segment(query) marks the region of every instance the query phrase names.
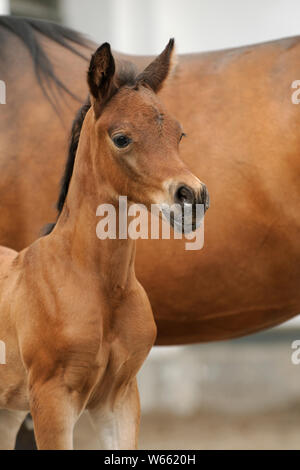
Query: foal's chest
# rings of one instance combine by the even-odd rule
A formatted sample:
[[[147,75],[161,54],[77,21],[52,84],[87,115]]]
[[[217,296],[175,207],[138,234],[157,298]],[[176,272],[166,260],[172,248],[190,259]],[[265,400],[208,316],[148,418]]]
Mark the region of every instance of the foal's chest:
[[[152,311],[148,299],[144,293],[143,288],[136,293],[129,300],[122,303],[122,307],[111,312],[110,325],[111,331],[104,332],[103,343],[99,351],[98,360],[101,365],[99,369],[99,376],[90,398],[88,407],[96,407],[104,401],[111,400],[112,404],[116,398],[126,392],[126,388],[135,377],[146,358],[155,340],[156,334],[156,326],[154,321]]]

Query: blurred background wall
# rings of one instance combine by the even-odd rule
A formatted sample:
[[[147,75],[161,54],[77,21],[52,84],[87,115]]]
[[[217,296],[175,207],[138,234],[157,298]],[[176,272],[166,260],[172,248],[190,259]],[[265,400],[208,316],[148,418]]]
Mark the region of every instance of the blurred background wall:
[[[233,341],[184,347],[154,348],[139,376],[143,414],[142,423],[141,447],[150,448],[300,448],[300,367],[291,363],[291,343],[300,338],[299,323],[295,320],[282,327]],[[294,0],[171,0],[62,0],[0,0],[0,14],[9,13],[54,20],[83,32],[98,42],[109,41],[114,49],[133,54],[157,54],[172,35],[176,38],[179,52],[183,53],[232,47],[300,34],[300,0]]]
[[[98,42],[107,41],[111,42],[114,49],[124,52],[136,54],[154,54],[159,52],[164,44],[170,37],[175,36],[178,44],[178,50],[183,53],[187,52],[208,50],[231,47],[274,39],[299,33],[300,11],[300,0],[225,0],[84,0],[17,0],[0,0],[0,5],[10,5],[12,14],[17,14],[50,18],[63,23],[87,34]]]
[[[6,14],[8,14],[10,9],[9,2],[9,0],[0,0],[0,13],[1,15]]]

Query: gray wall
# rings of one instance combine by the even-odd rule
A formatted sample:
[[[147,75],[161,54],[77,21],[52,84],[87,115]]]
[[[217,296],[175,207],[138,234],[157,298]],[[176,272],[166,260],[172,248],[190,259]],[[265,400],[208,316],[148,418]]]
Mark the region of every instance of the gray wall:
[[[300,0],[253,0],[249,1],[233,0],[96,0],[61,0],[61,10],[63,22],[88,34],[99,42],[106,40],[111,42],[114,48],[123,52],[143,54],[159,52],[171,35],[176,37],[179,52],[185,52],[216,49],[269,40],[285,36],[300,34]]]

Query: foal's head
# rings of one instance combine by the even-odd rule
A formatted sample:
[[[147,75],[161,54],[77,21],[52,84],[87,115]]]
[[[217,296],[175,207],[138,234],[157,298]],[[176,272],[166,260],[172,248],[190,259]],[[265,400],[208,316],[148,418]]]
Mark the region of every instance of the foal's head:
[[[88,82],[90,90],[92,109],[88,112],[88,117],[93,164],[103,180],[111,184],[114,194],[127,196],[130,202],[145,204],[149,208],[151,204],[173,205],[175,203],[182,207],[186,204],[204,204],[205,210],[208,206],[208,196],[205,185],[187,169],[179,156],[180,141],[184,135],[182,127],[166,110],[156,94],[162,87],[170,72],[174,43],[171,39],[163,52],[139,75],[121,85],[119,77],[115,72],[115,63],[108,43],[103,44],[92,57],[88,73]],[[176,224],[176,212],[174,216]]]

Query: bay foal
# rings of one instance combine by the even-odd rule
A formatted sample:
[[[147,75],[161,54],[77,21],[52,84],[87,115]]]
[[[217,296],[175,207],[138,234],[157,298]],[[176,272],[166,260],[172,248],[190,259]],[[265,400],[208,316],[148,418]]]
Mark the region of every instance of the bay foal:
[[[84,119],[74,165],[67,164],[62,211],[52,232],[19,253],[4,247],[0,247],[0,339],[6,343],[6,365],[0,365],[0,448],[13,448],[17,431],[25,414],[30,410],[33,417],[36,440],[39,449],[73,449],[73,428],[83,410],[88,409],[100,446],[109,449],[136,449],[139,418],[139,401],[136,380],[136,375],[155,340],[156,328],[148,298],[134,275],[135,241],[128,239],[113,239],[99,240],[96,236],[96,207],[102,203],[114,204],[118,215],[118,195],[127,195],[129,203],[143,203],[149,208],[151,203],[202,202],[205,186],[183,165],[178,153],[182,130],[179,124],[169,116],[155,94],[162,86],[170,71],[173,46],[172,39],[161,55],[136,77],[128,70],[119,74],[115,73],[115,63],[108,44],[102,45],[92,57],[88,74],[91,108],[82,111]]]

